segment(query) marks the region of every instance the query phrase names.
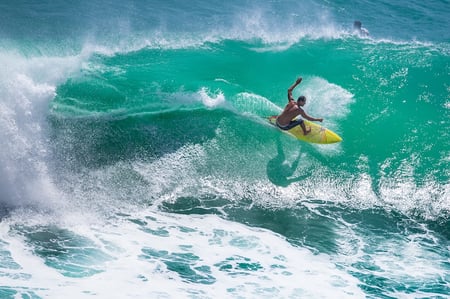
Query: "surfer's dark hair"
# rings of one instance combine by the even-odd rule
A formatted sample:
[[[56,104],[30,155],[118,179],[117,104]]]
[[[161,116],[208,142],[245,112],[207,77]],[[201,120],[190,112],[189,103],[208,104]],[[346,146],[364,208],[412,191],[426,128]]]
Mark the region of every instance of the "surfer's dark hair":
[[[302,95],[303,96],[299,96],[297,100],[297,101],[301,101],[302,102],[306,101],[306,97]]]

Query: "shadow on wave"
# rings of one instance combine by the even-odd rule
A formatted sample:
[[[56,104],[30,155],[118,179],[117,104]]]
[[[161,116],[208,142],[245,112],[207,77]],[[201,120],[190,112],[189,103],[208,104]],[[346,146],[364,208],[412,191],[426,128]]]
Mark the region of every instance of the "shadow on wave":
[[[202,143],[215,136],[218,121],[224,112],[215,111],[195,110],[188,113],[180,111],[169,112],[153,115],[132,116],[120,119],[93,118],[72,118],[53,116],[49,117],[51,132],[52,147],[55,166],[59,168],[69,168],[75,171],[81,168],[95,169],[121,162],[131,161],[137,159],[146,161],[153,160],[166,154],[174,152],[181,147],[190,143],[195,144]]]

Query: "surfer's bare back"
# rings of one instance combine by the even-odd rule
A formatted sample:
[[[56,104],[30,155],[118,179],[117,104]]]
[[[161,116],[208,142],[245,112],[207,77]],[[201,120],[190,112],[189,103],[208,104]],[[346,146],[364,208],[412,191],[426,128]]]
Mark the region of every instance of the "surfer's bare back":
[[[315,118],[308,115],[302,108],[306,102],[306,97],[302,95],[298,97],[297,101],[293,98],[292,93],[296,86],[300,84],[302,80],[302,77],[300,77],[288,88],[288,103],[285,107],[282,113],[276,118],[276,123],[279,128],[283,130],[288,130],[298,125],[300,125],[303,131],[304,135],[310,134],[311,129],[306,127],[304,122],[302,118],[294,119],[299,115],[308,120],[313,121],[317,121],[322,122],[324,118]]]

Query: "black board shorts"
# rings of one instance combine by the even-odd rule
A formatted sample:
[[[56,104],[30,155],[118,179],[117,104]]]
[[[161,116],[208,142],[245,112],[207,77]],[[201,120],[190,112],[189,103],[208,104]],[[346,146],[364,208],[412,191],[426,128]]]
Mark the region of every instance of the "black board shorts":
[[[285,126],[281,126],[278,122],[278,118],[276,121],[276,125],[282,130],[289,130],[294,127],[298,125],[300,125],[304,122],[303,119],[299,118],[301,119],[291,120],[289,124]]]

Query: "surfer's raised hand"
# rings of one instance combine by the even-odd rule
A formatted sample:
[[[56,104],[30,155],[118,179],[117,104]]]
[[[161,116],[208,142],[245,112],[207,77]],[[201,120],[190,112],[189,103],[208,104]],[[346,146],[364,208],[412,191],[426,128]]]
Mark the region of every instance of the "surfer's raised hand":
[[[296,81],[288,88],[288,100],[289,102],[294,101],[296,100],[292,97],[292,92],[294,88],[296,88],[297,84],[298,86],[302,80],[302,77],[298,77]]]

